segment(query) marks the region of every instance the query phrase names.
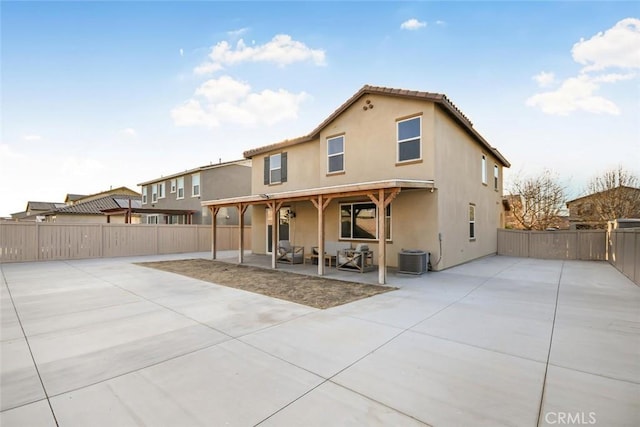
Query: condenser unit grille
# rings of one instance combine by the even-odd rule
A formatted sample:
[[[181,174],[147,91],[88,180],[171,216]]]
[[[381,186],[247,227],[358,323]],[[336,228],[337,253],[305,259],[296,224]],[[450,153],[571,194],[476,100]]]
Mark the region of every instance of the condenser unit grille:
[[[427,271],[427,254],[425,251],[417,250],[403,250],[398,255],[398,273],[417,274],[422,274]]]

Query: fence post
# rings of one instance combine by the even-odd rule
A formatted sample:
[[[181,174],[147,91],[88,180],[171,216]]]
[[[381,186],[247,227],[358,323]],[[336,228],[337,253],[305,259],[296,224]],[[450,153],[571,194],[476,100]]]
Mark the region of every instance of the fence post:
[[[159,225],[157,224],[154,225],[155,229],[155,249],[156,255],[160,254],[159,234]]]
[[[36,261],[40,260],[40,251],[41,253],[40,244],[40,240],[39,233],[40,235],[39,227],[39,223],[35,221],[35,246],[36,254],[35,259]]]
[[[99,231],[99,236],[100,234],[99,241],[99,257],[102,258],[104,257],[104,224],[100,224]]]
[[[527,240],[527,257],[531,257],[531,230],[527,230],[526,232]]]

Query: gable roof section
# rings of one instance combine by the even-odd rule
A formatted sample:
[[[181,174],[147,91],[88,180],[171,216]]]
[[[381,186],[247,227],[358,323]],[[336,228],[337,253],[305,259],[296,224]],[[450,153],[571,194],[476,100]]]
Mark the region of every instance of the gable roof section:
[[[224,167],[232,165],[236,165],[241,166],[248,167],[252,166],[250,160],[245,159],[237,160],[206,165],[183,171],[184,172],[175,173],[170,175],[164,176],[137,184],[139,186],[143,186],[164,181],[178,177],[184,176],[202,171]]]
[[[103,210],[114,209],[119,209],[124,207],[128,207],[128,200],[131,200],[132,204],[132,208],[136,207],[140,207],[141,203],[139,197],[126,194],[114,194],[83,202],[79,202],[73,205],[68,206],[48,212],[47,214],[72,214],[95,215],[103,215]]]
[[[52,210],[65,205],[64,203],[52,202],[44,202],[32,201],[28,201],[26,211],[45,211]]]
[[[322,130],[347,109],[363,96],[374,94],[411,99],[425,100],[433,102],[448,114],[473,138],[482,146],[494,154],[504,167],[510,167],[510,163],[506,159],[496,148],[492,146],[474,129],[471,121],[443,94],[366,85],[339,107],[310,133],[308,135],[245,151],[244,156],[248,158],[274,150],[283,148],[311,141],[317,138]]]
[[[584,199],[589,199],[601,194],[611,192],[617,190],[625,190],[633,192],[637,192],[640,193],[640,188],[633,187],[627,186],[619,186],[613,188],[594,193],[589,194],[566,202],[567,206],[578,201],[580,201]]]

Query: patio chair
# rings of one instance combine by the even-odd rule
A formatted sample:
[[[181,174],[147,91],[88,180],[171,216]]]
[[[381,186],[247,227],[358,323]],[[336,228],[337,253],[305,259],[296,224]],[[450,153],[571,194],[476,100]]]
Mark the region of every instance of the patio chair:
[[[304,262],[304,246],[292,246],[288,240],[281,240],[278,244],[277,261],[292,264],[299,264]]]
[[[369,250],[368,245],[364,244],[358,244],[355,249],[344,249],[337,252],[337,268],[341,270],[350,271],[356,271],[363,273],[374,269],[373,260],[373,251]]]

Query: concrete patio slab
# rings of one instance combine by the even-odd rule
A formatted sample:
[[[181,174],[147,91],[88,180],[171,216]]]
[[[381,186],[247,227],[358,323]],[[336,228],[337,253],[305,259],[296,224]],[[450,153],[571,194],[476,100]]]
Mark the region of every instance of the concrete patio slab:
[[[255,425],[322,382],[321,378],[237,341],[233,341],[170,360],[162,364],[55,397],[50,400],[61,426],[88,426],[183,425],[244,426]]]
[[[382,427],[390,426],[417,427],[426,425],[419,421],[345,388],[330,382],[326,382],[300,398],[265,421],[259,426],[305,426],[309,427],[342,426],[350,426],[357,427],[364,426],[373,427],[377,426]]]
[[[319,375],[325,378],[329,378],[371,352],[401,332],[401,329],[383,325],[346,316],[335,315],[329,312],[317,312],[241,338],[243,342],[246,342],[266,352]]]
[[[574,420],[577,414],[579,422],[565,424],[574,424],[631,427],[640,425],[640,384],[609,379],[599,376],[553,366],[549,366],[545,396],[541,413],[541,425],[558,425],[558,416],[571,414]]]
[[[45,394],[26,341],[24,337],[0,343],[0,406],[2,411],[13,408],[45,398]]]
[[[202,298],[188,300],[172,297],[165,297],[153,300],[154,301],[188,317],[223,332],[229,336],[238,337],[285,322],[306,314],[318,311],[317,309],[277,299],[233,289],[228,289],[233,292],[202,293]]]
[[[55,427],[56,423],[48,403],[46,400],[41,400],[36,402],[1,412],[0,415],[0,425],[3,427],[22,427],[27,426],[50,427]]]
[[[406,332],[382,348],[335,377],[332,381],[434,426],[459,425],[516,425],[520,426],[536,424],[543,383],[545,364],[452,342],[411,332]]]
[[[444,271],[415,276],[389,271],[389,284],[400,289],[322,311],[133,264],[136,262],[210,257],[206,253],[0,265],[2,322],[0,378],[1,425],[54,425],[53,413],[60,425],[269,425],[501,425],[534,426],[554,423],[543,418],[547,413],[596,412],[597,425],[638,425],[640,374],[640,289],[606,262],[546,261],[507,257],[488,257]],[[376,272],[361,274],[330,269],[328,277],[370,283],[378,281]],[[282,266],[285,271],[314,274],[316,266]],[[253,255],[246,260],[268,266],[268,257]],[[27,343],[31,346],[44,386],[40,382]],[[220,255],[235,263],[235,252]]]

